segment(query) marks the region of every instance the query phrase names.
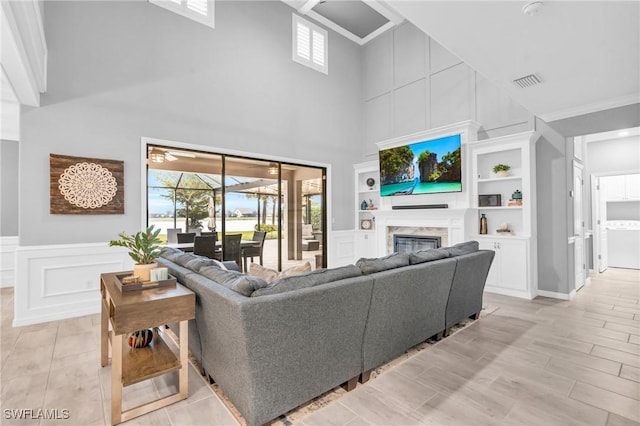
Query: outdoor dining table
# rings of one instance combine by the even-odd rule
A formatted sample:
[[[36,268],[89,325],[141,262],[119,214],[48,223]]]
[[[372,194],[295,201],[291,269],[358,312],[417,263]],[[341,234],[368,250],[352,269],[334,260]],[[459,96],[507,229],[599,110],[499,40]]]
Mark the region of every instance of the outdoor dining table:
[[[165,244],[166,247],[175,248],[179,249],[183,251],[193,251],[194,246],[194,242],[190,242],[186,243],[169,243]],[[257,246],[261,243],[251,240],[241,240],[241,249],[245,249],[244,248]],[[222,248],[222,242],[218,240],[216,243],[216,248]]]

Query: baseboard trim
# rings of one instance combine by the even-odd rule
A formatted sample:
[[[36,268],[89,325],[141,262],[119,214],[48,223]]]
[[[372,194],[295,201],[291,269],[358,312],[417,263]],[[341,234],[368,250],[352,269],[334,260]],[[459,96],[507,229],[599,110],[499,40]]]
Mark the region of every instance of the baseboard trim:
[[[100,312],[100,286],[99,279],[100,273],[132,269],[132,262],[128,257],[126,249],[110,247],[106,243],[95,243],[41,246],[20,246],[15,250],[16,265],[15,288],[14,292],[15,304],[13,326],[22,326],[92,314]]]
[[[571,300],[574,296],[575,298],[576,291],[574,290],[569,294],[560,293],[541,290],[538,290],[538,296],[563,300]]]
[[[490,286],[486,285],[484,291],[497,294],[508,296],[525,299],[530,300],[534,298],[529,292],[514,290],[497,287]]]

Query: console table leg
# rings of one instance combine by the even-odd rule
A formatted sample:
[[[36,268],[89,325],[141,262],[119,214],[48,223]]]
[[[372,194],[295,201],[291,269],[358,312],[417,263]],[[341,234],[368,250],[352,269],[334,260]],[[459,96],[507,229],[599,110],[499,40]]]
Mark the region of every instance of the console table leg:
[[[109,325],[108,306],[106,301],[103,297],[102,301],[101,316],[101,366],[104,367],[108,365],[109,359],[108,361],[109,331]]]
[[[112,340],[111,391],[111,424],[114,425],[121,423],[122,403],[122,375],[123,343],[124,335],[116,335],[114,334]]]
[[[188,394],[188,321],[186,320],[180,322],[180,335],[179,339],[180,349],[179,347],[180,354],[180,358],[181,366],[179,374],[179,393],[182,397],[187,398]]]

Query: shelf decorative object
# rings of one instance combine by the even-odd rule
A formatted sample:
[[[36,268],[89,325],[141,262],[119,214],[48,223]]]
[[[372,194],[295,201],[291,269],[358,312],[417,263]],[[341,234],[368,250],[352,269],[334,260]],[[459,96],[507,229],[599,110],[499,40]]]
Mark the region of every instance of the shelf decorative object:
[[[129,255],[135,263],[133,270],[133,275],[138,276],[143,283],[150,281],[150,270],[155,268],[159,265],[154,260],[160,256],[162,242],[158,236],[161,230],[157,229],[152,225],[145,230],[132,235],[127,235],[123,232],[119,234],[119,239],[110,241],[108,246],[117,246],[129,248]]]
[[[131,348],[141,348],[145,347],[149,345],[153,339],[154,333],[154,329],[144,329],[138,330],[133,332],[128,335],[128,343]]]
[[[373,226],[373,221],[370,219],[362,219],[360,225],[361,229],[366,230],[371,230]]]
[[[487,234],[488,228],[487,219],[485,214],[483,213],[482,215],[481,213],[479,234],[483,235]]]
[[[502,223],[496,231],[498,235],[513,235],[513,234],[512,230],[509,229],[509,225],[506,223]]]
[[[366,179],[366,183],[369,188],[369,190],[373,190],[376,182],[374,178],[370,177]]]
[[[508,202],[508,206],[522,206],[522,193],[518,190],[516,190],[512,195],[510,200]]]
[[[499,177],[505,177],[509,175],[509,170],[512,168],[508,165],[504,164],[498,164],[493,167],[493,172]]]

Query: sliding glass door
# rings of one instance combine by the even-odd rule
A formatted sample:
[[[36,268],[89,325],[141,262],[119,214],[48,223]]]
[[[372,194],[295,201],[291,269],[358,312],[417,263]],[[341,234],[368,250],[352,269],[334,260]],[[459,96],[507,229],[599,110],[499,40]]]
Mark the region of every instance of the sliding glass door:
[[[256,264],[262,259],[263,266],[277,270],[282,270],[309,262],[312,269],[326,266],[326,172],[323,168],[213,153],[187,150],[158,146],[148,146],[148,223],[161,227],[163,238],[170,239],[171,230],[202,232],[217,232],[218,239],[224,243],[226,236],[239,234],[244,248],[252,246],[251,240],[260,241],[264,231],[264,240],[261,244],[261,256],[255,256],[255,250],[246,249],[246,256],[241,255],[240,268],[251,262],[250,254]],[[224,252],[222,256],[235,258],[237,254]]]

